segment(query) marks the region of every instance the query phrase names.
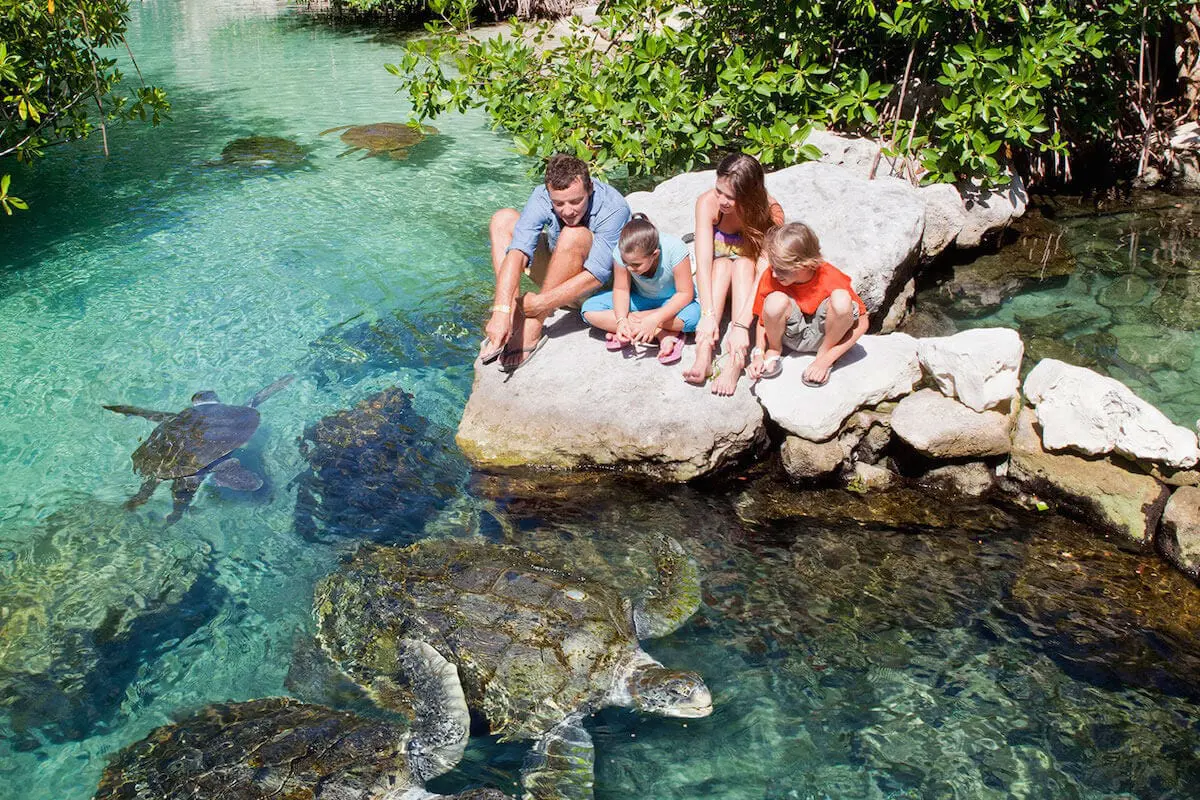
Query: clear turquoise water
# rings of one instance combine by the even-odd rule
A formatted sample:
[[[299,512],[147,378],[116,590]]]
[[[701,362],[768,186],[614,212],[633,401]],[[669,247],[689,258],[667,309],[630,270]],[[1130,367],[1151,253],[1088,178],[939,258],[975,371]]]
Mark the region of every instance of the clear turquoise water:
[[[302,22],[273,2],[149,0],[135,7],[130,39],[147,80],[170,90],[175,119],[157,131],[128,126],[110,132],[111,158],[104,159],[97,139],[56,149],[34,167],[15,169],[15,189],[35,210],[0,225],[0,582],[32,578],[61,614],[109,601],[102,587],[121,587],[160,551],[197,554],[206,568],[193,586],[173,560],[156,577],[194,587],[147,623],[130,660],[109,663],[93,710],[63,736],[37,725],[42,706],[0,690],[0,798],[78,800],[90,796],[109,755],[177,716],[209,702],[283,694],[296,643],[309,633],[312,586],[335,565],[348,540],[311,541],[296,533],[294,477],[307,468],[296,442],[316,420],[394,384],[410,392],[436,446],[446,451],[469,389],[475,337],[490,291],[485,222],[493,208],[520,203],[528,190],[527,165],[479,116],[450,117],[405,160],[338,158],[345,146],[320,131],[340,125],[405,120],[409,109],[381,64],[396,59],[388,40]],[[649,649],[667,663],[702,670],[718,698],[714,717],[684,724],[610,710],[594,718],[600,798],[1190,797],[1200,775],[1198,711],[1189,678],[1200,659],[1195,587],[1149,560],[1126,556],[1062,561],[1088,548],[1086,532],[1044,520],[967,512],[946,526],[832,524],[762,509],[769,476],[704,488],[578,484],[536,500],[529,486],[472,476],[450,464],[434,487],[415,487],[393,524],[456,533],[474,529],[540,550],[571,539],[636,550],[649,532],[669,532],[692,548],[705,571],[705,605],[692,623]],[[171,502],[165,487],[132,518],[113,508],[139,486],[128,457],[151,423],[102,410],[110,402],[177,410],[201,387],[239,401],[288,372],[298,379],[262,406],[264,422],[245,460],[266,472],[267,486],[250,496],[204,489],[180,524],[161,527]],[[290,170],[209,167],[229,140],[256,134],[288,137],[312,149],[306,166]],[[525,748],[480,737],[444,790],[476,781],[511,786]],[[45,531],[74,530],[80,571],[49,567]],[[88,555],[90,539],[124,553],[113,570]],[[1147,594],[1171,596],[1170,611],[1132,606]],[[1100,612],[1083,602],[1097,592],[1116,598]],[[124,605],[158,602],[143,585],[135,600]]]

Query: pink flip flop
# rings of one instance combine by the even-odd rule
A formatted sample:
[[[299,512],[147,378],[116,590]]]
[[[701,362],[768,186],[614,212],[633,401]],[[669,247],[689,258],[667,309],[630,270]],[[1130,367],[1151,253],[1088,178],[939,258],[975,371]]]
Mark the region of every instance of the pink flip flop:
[[[682,336],[674,339],[674,345],[668,350],[661,349],[658,358],[659,363],[666,365],[674,364],[682,358],[684,343]]]
[[[628,343],[622,342],[612,333],[606,333],[606,348],[610,351],[619,351],[630,345]]]

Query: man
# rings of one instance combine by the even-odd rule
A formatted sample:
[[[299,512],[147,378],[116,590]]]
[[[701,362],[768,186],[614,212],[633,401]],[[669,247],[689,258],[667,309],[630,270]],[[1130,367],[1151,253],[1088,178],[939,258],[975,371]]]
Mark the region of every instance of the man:
[[[493,214],[489,230],[496,285],[494,299],[480,355],[485,364],[500,358],[502,370],[513,371],[531,359],[545,341],[542,330],[545,319],[557,308],[585,299],[609,281],[613,267],[613,250],[617,246],[620,232],[631,216],[629,205],[617,190],[603,182],[591,180],[586,163],[562,152],[551,157],[546,166],[545,183],[534,190],[521,213],[508,207]],[[521,273],[529,274],[541,291],[518,295]]]

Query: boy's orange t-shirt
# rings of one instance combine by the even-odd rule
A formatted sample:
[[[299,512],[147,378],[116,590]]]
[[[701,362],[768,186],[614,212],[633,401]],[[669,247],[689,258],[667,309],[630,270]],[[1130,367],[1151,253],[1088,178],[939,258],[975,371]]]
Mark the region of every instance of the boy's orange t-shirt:
[[[753,306],[753,314],[760,317],[765,297],[773,292],[783,292],[794,299],[803,313],[809,316],[815,314],[820,303],[830,296],[835,289],[844,289],[849,292],[854,302],[858,305],[861,315],[867,315],[867,310],[865,304],[853,289],[850,277],[827,262],[822,262],[811,279],[802,283],[796,283],[786,286],[777,281],[769,269],[765,271],[760,279]]]

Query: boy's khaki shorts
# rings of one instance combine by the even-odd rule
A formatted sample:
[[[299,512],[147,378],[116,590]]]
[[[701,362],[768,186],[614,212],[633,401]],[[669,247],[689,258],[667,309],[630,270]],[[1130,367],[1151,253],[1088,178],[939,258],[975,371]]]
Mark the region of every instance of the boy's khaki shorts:
[[[790,300],[791,308],[786,324],[783,339],[784,348],[801,353],[811,353],[816,352],[824,336],[829,297],[817,306],[815,313],[810,317],[803,313],[794,299]],[[854,324],[859,319],[860,311],[856,302],[852,306]]]

